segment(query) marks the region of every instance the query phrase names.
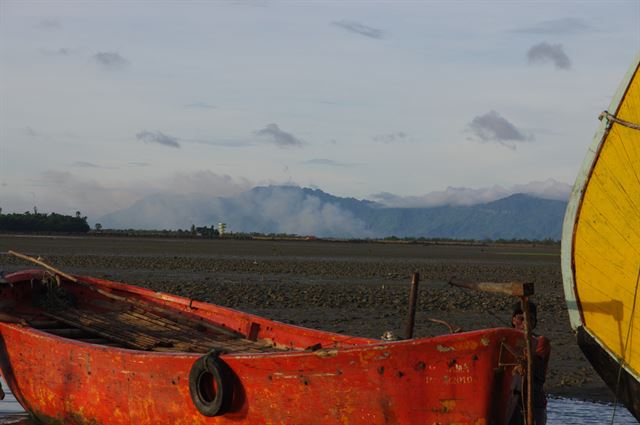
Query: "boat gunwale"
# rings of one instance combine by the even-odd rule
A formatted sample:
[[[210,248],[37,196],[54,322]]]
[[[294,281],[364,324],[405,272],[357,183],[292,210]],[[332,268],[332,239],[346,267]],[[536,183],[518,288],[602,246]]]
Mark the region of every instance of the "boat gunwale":
[[[329,347],[313,350],[270,351],[250,353],[240,351],[220,354],[221,359],[232,357],[239,360],[267,357],[284,357],[288,358],[308,356],[325,357],[333,357],[343,353],[349,353],[359,351],[380,351],[390,348],[400,349],[427,343],[451,342],[450,340],[468,340],[494,334],[500,334],[505,332],[521,334],[524,341],[524,332],[515,329],[504,327],[482,329],[450,334],[395,341],[374,340],[375,344],[352,345],[340,347]],[[191,358],[195,359],[202,357],[205,353],[194,353],[179,351],[148,351],[124,347],[116,347],[85,342],[52,334],[40,329],[13,323],[0,323],[0,327],[6,327],[14,331],[42,339],[50,339],[60,344],[67,344],[85,348],[92,348],[99,347],[101,351],[122,352],[132,355],[183,358]],[[441,351],[463,351],[467,348],[457,348],[441,344]]]

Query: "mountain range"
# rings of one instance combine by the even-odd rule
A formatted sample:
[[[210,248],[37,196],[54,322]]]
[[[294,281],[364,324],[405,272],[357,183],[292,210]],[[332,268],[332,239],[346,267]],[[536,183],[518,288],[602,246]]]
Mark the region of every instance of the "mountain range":
[[[213,197],[200,194],[175,194],[161,193],[145,197],[127,208],[104,215],[97,220],[104,228],[167,229],[185,229],[193,225],[208,226],[223,222],[227,224],[228,231],[239,232],[280,233],[345,238],[415,237],[490,240],[503,239],[560,240],[563,218],[567,202],[545,199],[523,194],[516,194],[491,202],[467,206],[449,206],[402,208],[385,206],[372,201],[333,196],[321,190],[291,186],[268,186],[254,188],[234,197]]]

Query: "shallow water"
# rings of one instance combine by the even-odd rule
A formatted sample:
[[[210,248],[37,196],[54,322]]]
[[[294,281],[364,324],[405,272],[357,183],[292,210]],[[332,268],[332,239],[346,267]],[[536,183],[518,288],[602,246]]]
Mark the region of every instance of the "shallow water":
[[[628,411],[622,406],[616,406],[614,422],[611,421],[614,407],[612,404],[604,404],[561,398],[550,398],[548,405],[548,425],[580,424],[581,425],[611,424],[622,425],[633,425],[638,423]],[[0,425],[36,425],[39,423],[29,418],[3,382],[3,387],[6,392],[5,400],[0,401]]]
[[[547,410],[548,412],[548,425],[576,424],[585,425],[600,425],[605,424],[632,425],[639,424],[624,406],[618,405],[615,408],[615,416],[612,423],[612,418],[614,414],[614,405],[562,398],[549,398]]]
[[[2,387],[5,392],[5,399],[0,402],[0,424],[5,425],[9,424],[20,425],[28,425],[35,424],[24,412],[22,406],[18,403],[6,384],[4,380],[0,380]]]

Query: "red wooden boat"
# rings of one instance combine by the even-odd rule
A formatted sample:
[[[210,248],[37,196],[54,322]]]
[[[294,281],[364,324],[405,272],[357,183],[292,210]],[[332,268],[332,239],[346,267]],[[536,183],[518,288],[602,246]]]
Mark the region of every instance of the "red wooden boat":
[[[45,270],[29,270],[8,275],[0,287],[0,366],[4,377],[18,401],[38,420],[47,424],[254,424],[506,424],[514,406],[519,359],[524,343],[523,333],[512,329],[498,328],[402,341],[385,341],[348,336],[293,326],[222,307],[97,278],[53,274]]]

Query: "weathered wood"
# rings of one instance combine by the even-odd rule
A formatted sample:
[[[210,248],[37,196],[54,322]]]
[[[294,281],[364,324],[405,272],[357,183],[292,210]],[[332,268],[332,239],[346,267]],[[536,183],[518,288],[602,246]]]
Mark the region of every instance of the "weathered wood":
[[[10,250],[8,253],[22,259],[32,262],[41,266],[58,276],[62,277],[70,281],[113,300],[119,301],[148,310],[156,312],[168,316],[177,323],[194,322],[216,333],[224,334],[235,337],[243,335],[235,331],[206,321],[199,317],[187,318],[183,315],[189,315],[188,311],[180,314],[171,311],[159,304],[154,304],[140,300],[135,298],[118,295],[110,291],[97,288],[93,285],[61,271],[49,265],[41,260]]]
[[[176,323],[168,320],[163,320],[158,316],[151,314],[143,314],[134,310],[126,312],[126,315],[131,316],[134,320],[138,320],[147,322],[151,324],[176,331],[184,331],[187,329],[191,329],[184,326],[180,326]]]
[[[57,320],[88,331],[103,337],[120,343],[127,347],[143,350],[148,350],[150,347],[147,345],[140,344],[128,338],[115,335],[111,332],[108,332],[101,329],[98,329],[94,326],[87,326],[77,323],[77,322],[55,314],[46,312],[42,313]]]
[[[16,323],[26,325],[27,323],[24,319],[15,315],[4,312],[0,312],[0,322],[9,323]]]
[[[188,318],[180,314],[168,310],[164,308],[146,303],[138,303],[139,307],[145,310],[150,310],[164,316],[178,324],[184,324],[188,326],[201,326],[217,334],[221,334],[236,338],[245,336],[240,333],[235,331],[213,323],[204,320],[200,318]]]
[[[448,281],[450,285],[484,292],[505,294],[506,295],[522,297],[523,296],[530,296],[534,294],[534,283],[512,282],[506,282],[502,283],[498,282],[466,282],[453,280]]]
[[[420,281],[419,273],[413,273],[412,279],[409,297],[409,306],[407,320],[405,328],[405,339],[412,339],[413,337],[414,326],[416,307],[419,285],[419,279]]]
[[[267,342],[261,341],[252,341],[242,338],[229,339],[226,335],[220,340],[195,329],[176,324],[171,325],[166,318],[159,323],[159,319],[148,321],[144,319],[142,314],[132,315],[130,311],[126,312],[119,311],[112,313],[96,313],[74,309],[64,311],[48,312],[46,316],[55,318],[61,322],[68,324],[132,348],[148,351],[173,352],[193,352],[204,353],[209,351],[213,348],[227,352],[249,352],[280,351]]]
[[[45,331],[51,334],[68,338],[77,339],[84,336],[87,336],[88,332],[82,329],[74,328],[52,328]]]
[[[534,363],[533,354],[533,349],[531,341],[531,317],[528,296],[521,297],[522,308],[524,315],[525,346],[526,347],[527,363],[527,375],[526,379],[527,385],[527,418],[526,425],[534,425],[533,418],[533,361]]]
[[[30,326],[37,329],[41,329],[58,328],[60,327],[61,323],[55,320],[49,320],[37,319],[35,320],[29,320],[28,322]]]
[[[98,345],[111,345],[109,346],[120,345],[118,344],[105,338],[94,337],[91,337],[87,338],[75,338],[79,341]]]
[[[45,315],[75,328],[73,329],[54,329],[50,333],[72,338],[83,336],[89,332],[136,349],[166,351],[204,351],[213,347],[228,351],[243,351],[254,352],[274,349],[273,345],[263,342],[257,341],[257,332],[253,335],[247,335],[255,341],[244,339],[242,334],[222,326],[211,323],[198,317],[190,318],[169,310],[160,304],[156,304],[130,297],[118,295],[109,290],[100,289],[91,284],[59,270],[38,259],[9,250],[10,255],[38,264],[54,274],[60,284],[60,277],[105,296],[109,299],[132,307],[128,310],[120,310],[112,313],[90,314],[86,311],[76,310],[49,312]],[[200,330],[205,328],[206,332]]]
[[[62,277],[73,282],[77,282],[76,278],[57,269],[51,266],[39,259],[34,258],[21,253],[15,251],[9,250],[7,253],[14,256],[39,265],[44,268],[58,276]]]

